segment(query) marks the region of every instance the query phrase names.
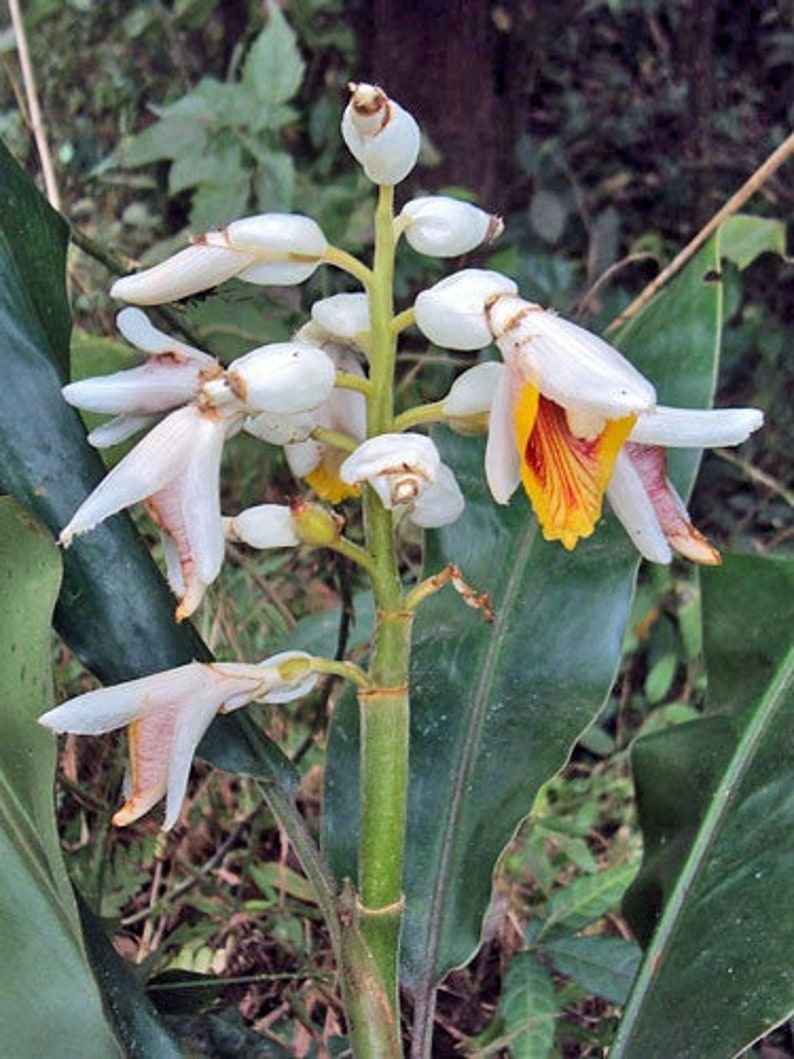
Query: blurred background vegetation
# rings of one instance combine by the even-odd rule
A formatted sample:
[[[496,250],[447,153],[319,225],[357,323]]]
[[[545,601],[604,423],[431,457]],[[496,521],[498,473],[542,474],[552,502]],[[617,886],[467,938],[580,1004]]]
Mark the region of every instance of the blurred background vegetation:
[[[416,115],[426,135],[419,167],[398,191],[398,201],[435,190],[464,195],[505,218],[507,231],[495,248],[457,264],[490,264],[515,276],[526,295],[600,329],[624,307],[789,133],[794,115],[794,3],[790,0],[482,0],[292,0],[281,5],[213,0],[28,0],[24,20],[65,216],[128,265],[162,258],[192,233],[254,211],[295,210],[315,215],[332,241],[367,254],[372,191],[340,144],[338,123],[350,80],[374,80]],[[107,827],[123,772],[123,747],[67,741],[60,813],[74,879],[113,929],[118,950],[140,965],[156,1001],[204,1055],[308,1055],[332,1044],[340,1029],[327,944],[315,905],[277,828],[247,781],[199,768],[185,827],[164,844],[153,820],[118,834]],[[643,574],[623,670],[608,708],[534,810],[533,821],[504,857],[482,953],[471,967],[453,975],[439,1002],[439,1054],[491,1055],[508,1006],[499,993],[528,922],[548,914],[550,896],[606,870],[619,874],[640,855],[625,750],[638,731],[686,719],[704,700],[696,572],[676,566]],[[792,548],[791,422],[794,267],[767,254],[742,279],[729,276],[724,350],[717,402],[760,405],[768,423],[735,457],[707,456],[693,503],[694,520],[722,546],[768,551]],[[229,657],[256,657],[283,644],[306,609],[321,611],[340,603],[339,572],[315,554],[234,555],[198,622],[210,646]],[[230,285],[223,299],[195,300],[180,308],[185,321],[210,351],[226,356],[290,333],[313,298],[344,288],[345,280],[324,270],[305,289],[265,290]],[[76,321],[75,368],[79,374],[112,362],[113,306],[106,293],[110,273],[92,254],[74,252],[69,272]],[[303,804],[311,820],[320,806],[324,712],[333,690],[321,700],[269,713],[269,731],[300,764],[304,775]],[[616,983],[595,996],[560,974],[559,1055],[597,1055],[615,1022]],[[0,29],[0,135],[35,179],[40,173],[11,28]],[[274,449],[269,467],[240,444],[227,508],[276,499],[293,489]],[[424,345],[406,343],[404,388],[413,399],[436,397],[449,382],[453,365],[442,358],[417,381],[414,370]],[[791,165],[778,171],[748,205],[749,212],[786,219],[794,205]],[[401,298],[441,276],[440,266],[403,248],[397,287]],[[59,684],[72,693],[88,685],[78,665],[59,646]],[[616,894],[600,913],[612,938],[625,938]],[[785,1027],[767,1047],[794,1055]]]

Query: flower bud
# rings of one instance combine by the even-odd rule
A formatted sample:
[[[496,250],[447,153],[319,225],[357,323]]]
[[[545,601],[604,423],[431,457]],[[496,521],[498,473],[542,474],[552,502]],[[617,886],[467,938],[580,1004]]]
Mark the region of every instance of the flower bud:
[[[443,196],[428,196],[412,200],[404,206],[398,219],[398,225],[404,226],[405,238],[414,249],[423,254],[438,257],[454,257],[468,252],[484,242],[493,241],[503,230],[503,224],[500,218],[488,214],[470,203]]]
[[[296,414],[316,408],[328,398],[333,390],[336,370],[332,359],[318,347],[294,342],[270,344],[256,349],[233,362],[227,373],[228,383],[236,396],[251,413],[270,412],[281,414]]]
[[[243,543],[258,549],[265,549],[297,546],[300,542],[293,519],[291,508],[285,505],[263,504],[244,510],[232,518],[224,518],[223,523],[224,535],[227,540]]]
[[[421,138],[420,130],[414,118],[376,86],[363,84],[350,84],[352,95],[343,115],[341,130],[346,144],[370,180],[379,185],[393,185],[403,180],[413,168],[418,156]]]
[[[291,511],[294,528],[301,543],[313,547],[325,547],[333,545],[340,537],[343,524],[343,520],[320,505],[311,503],[298,498],[291,506]]]
[[[486,312],[486,304],[491,296],[503,293],[516,294],[517,288],[515,282],[498,272],[478,269],[468,269],[452,274],[418,295],[415,305],[417,327],[435,344],[451,349],[472,350],[486,347],[494,340]]]

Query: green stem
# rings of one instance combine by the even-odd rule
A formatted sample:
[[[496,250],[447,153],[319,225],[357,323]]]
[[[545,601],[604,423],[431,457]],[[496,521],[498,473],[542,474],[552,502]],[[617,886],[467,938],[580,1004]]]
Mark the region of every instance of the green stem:
[[[409,409],[395,417],[393,429],[396,431],[403,431],[408,430],[418,425],[444,421],[444,401],[437,401]]]
[[[378,967],[395,1021],[399,1025],[397,974],[403,895],[402,884],[408,775],[409,705],[407,685],[412,615],[405,611],[395,549],[392,516],[368,485],[363,496],[364,521],[367,549],[373,560],[373,587],[376,609],[376,632],[369,670],[371,688],[359,692],[361,731],[360,787],[361,803],[357,922],[360,926],[362,938]],[[381,187],[375,218],[375,256],[369,298],[372,339],[370,374],[372,390],[368,404],[368,435],[372,437],[393,430],[394,376],[396,357],[396,333],[393,328],[393,276],[394,270],[393,187]]]

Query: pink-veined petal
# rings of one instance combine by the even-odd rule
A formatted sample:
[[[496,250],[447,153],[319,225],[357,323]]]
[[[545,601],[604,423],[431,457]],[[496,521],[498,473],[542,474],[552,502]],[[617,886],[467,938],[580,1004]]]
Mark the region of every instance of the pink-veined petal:
[[[88,531],[110,516],[158,491],[184,471],[190,459],[197,432],[201,430],[205,417],[201,410],[192,404],[171,413],[148,433],[108,474],[78,509],[60,535],[59,542],[67,547],[75,536]]]
[[[649,496],[638,474],[626,452],[621,451],[618,455],[610,482],[607,487],[606,495],[612,509],[641,555],[651,562],[666,564],[672,560],[672,552],[660,525]]]

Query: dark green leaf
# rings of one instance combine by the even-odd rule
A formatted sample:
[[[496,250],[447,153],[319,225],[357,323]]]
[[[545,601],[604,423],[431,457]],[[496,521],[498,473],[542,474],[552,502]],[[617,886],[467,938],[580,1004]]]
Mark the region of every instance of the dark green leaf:
[[[77,911],[62,861],[54,818],[52,788],[56,751],[55,738],[37,725],[37,717],[51,705],[50,623],[60,578],[60,560],[50,535],[15,501],[5,496],[0,504],[0,786],[0,1054],[26,1059],[52,1054],[53,1040],[62,1041],[62,1054],[117,1058],[120,1053],[105,1020],[100,998],[83,950]]]
[[[180,1059],[184,1054],[164,1027],[154,1007],[130,969],[119,959],[99,922],[81,900],[79,906],[84,938],[94,972],[101,987],[106,1011],[123,1046],[125,1059]],[[86,1055],[94,1054],[90,1050]]]
[[[787,750],[794,739],[794,563],[738,556],[702,576],[706,653],[710,676],[708,716],[637,743],[635,765],[648,854],[634,902],[650,894],[663,909],[611,1054],[614,1059],[639,1059],[650,1054],[674,1055],[683,1059],[722,1059],[737,1052],[789,1014],[794,1000],[794,908],[790,898],[794,853],[794,796]],[[687,760],[695,773],[689,779],[692,805],[670,789],[686,782]]]
[[[544,944],[544,952],[559,972],[572,980],[592,994],[603,997],[615,1004],[625,1003],[642,957],[639,946],[622,938],[597,935],[576,937],[560,937]]]

